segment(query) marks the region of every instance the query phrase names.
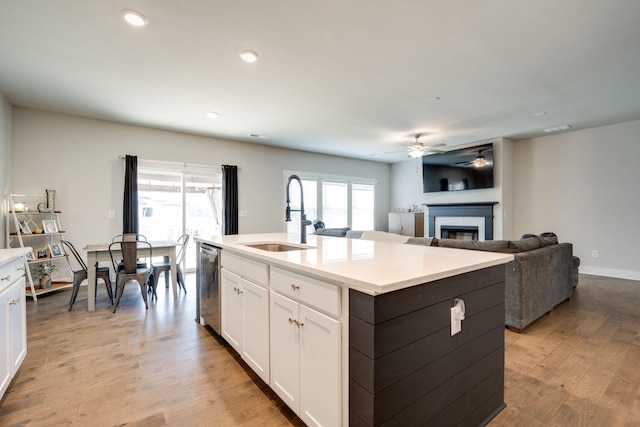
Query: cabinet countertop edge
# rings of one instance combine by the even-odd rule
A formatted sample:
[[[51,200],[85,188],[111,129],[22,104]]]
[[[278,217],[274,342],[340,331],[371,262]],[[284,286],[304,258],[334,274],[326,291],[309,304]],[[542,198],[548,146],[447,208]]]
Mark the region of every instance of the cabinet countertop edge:
[[[212,245],[243,256],[329,281],[371,295],[377,295],[477,270],[507,263],[513,259],[513,255],[509,254],[402,244],[368,240],[309,235],[307,245],[301,245],[297,241],[289,239],[285,233],[269,233],[267,234],[246,234],[210,237],[195,237],[196,241]],[[258,243],[281,243],[296,246],[306,247],[307,249],[279,252],[271,252],[247,246]]]

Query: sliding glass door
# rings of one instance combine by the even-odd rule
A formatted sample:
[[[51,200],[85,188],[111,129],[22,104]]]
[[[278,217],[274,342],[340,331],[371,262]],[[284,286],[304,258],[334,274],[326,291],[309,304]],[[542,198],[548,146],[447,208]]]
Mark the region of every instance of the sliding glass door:
[[[199,173],[186,170],[179,170],[148,168],[138,168],[138,190],[140,234],[145,235],[148,240],[176,240],[180,235],[187,234],[194,236],[212,236],[221,235],[222,213],[221,188],[221,173]],[[186,250],[183,271],[195,270],[196,264],[195,244],[192,239]]]

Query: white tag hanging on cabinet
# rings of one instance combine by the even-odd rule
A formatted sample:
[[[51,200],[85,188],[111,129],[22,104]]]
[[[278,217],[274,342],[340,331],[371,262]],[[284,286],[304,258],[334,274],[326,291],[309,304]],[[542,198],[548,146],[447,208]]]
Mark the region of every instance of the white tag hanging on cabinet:
[[[454,299],[454,305],[451,309],[451,336],[455,335],[461,331],[461,321],[465,319],[465,305],[463,299]]]

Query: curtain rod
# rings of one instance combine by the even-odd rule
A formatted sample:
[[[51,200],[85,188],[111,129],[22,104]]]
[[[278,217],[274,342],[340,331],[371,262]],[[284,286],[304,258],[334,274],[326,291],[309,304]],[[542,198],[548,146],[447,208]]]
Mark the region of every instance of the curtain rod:
[[[218,167],[220,168],[224,165],[214,165],[198,164],[183,162],[170,161],[158,160],[144,159],[140,158],[139,160],[161,164],[186,167],[188,166],[193,167]],[[126,156],[120,154],[119,159],[121,160],[125,160]],[[241,169],[238,165],[238,170],[242,170]]]

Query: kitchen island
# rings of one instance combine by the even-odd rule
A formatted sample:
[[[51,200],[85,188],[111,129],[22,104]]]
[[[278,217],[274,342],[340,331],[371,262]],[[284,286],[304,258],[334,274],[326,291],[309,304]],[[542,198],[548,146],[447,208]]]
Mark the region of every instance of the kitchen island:
[[[196,243],[207,243],[222,249],[221,262],[222,337],[229,342],[243,358],[308,425],[345,426],[485,424],[503,408],[504,370],[504,264],[512,260],[513,255],[311,235],[306,245],[299,244],[282,233],[196,238]],[[451,335],[451,309],[456,299],[464,301],[465,313],[459,334]]]

